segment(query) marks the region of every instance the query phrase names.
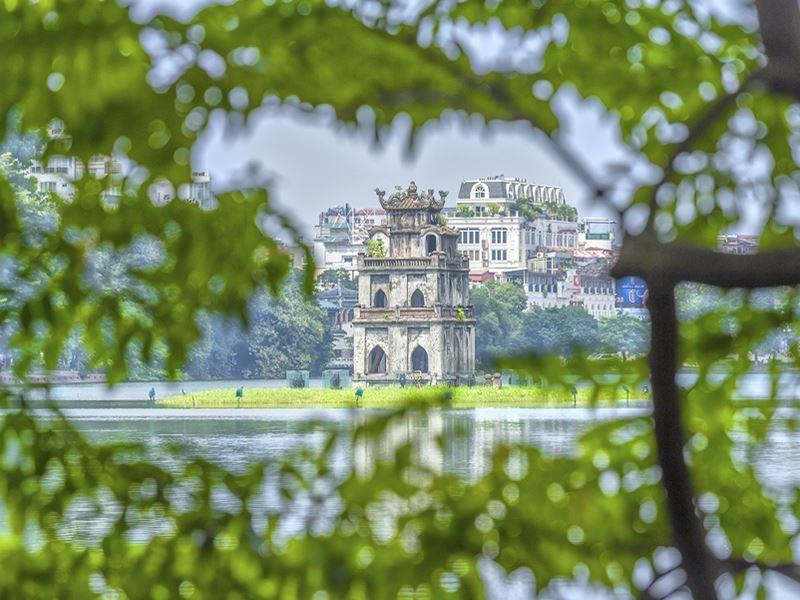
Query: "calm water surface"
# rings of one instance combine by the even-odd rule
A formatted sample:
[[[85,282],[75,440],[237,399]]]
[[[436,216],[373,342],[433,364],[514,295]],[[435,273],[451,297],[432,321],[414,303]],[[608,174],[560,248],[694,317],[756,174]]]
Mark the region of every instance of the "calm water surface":
[[[343,409],[175,409],[142,407],[138,405],[151,384],[123,384],[108,397],[102,385],[57,385],[52,395],[71,408],[64,409],[70,420],[91,439],[98,442],[127,440],[141,442],[158,458],[164,444],[178,442],[190,452],[209,459],[233,470],[241,470],[256,461],[273,461],[285,458],[302,449],[321,449],[330,428],[348,430],[367,417],[371,411]],[[426,456],[438,468],[470,480],[489,469],[488,455],[501,442],[534,445],[553,456],[576,452],[576,441],[583,431],[600,421],[647,414],[647,409],[513,409],[479,408],[436,412],[425,420],[408,421],[392,432],[398,441],[414,439],[421,443]],[[769,436],[765,445],[754,453],[742,448],[739,453],[740,460],[753,462],[760,477],[777,495],[787,494],[800,485],[800,433],[779,426]],[[335,472],[344,472],[363,459],[344,439],[331,453],[330,462]],[[65,535],[90,538],[103,532],[102,521],[76,513],[73,529]],[[233,387],[240,382],[185,382],[176,384],[158,384],[159,396],[208,387]],[[512,577],[505,597],[531,597],[530,582],[524,579],[514,582]],[[452,442],[442,454],[432,440],[439,433],[447,433]],[[281,499],[267,495],[262,500],[266,513],[279,509]],[[786,597],[787,588],[781,587],[772,597]],[[564,590],[565,597],[586,597],[585,589],[576,596]],[[255,387],[257,382],[249,381],[247,387]]]

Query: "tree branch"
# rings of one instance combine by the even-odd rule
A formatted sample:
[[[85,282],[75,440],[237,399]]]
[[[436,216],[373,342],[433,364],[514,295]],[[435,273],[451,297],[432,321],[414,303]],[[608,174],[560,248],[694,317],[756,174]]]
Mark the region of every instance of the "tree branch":
[[[613,277],[632,275],[674,284],[680,281],[702,283],[723,288],[744,288],[749,289],[779,286],[790,286],[800,284],[800,248],[763,252],[750,255],[735,255],[718,252],[679,242],[659,243],[653,235],[644,235],[626,238],[618,261],[611,271]]]
[[[800,565],[789,563],[783,563],[772,565],[766,563],[754,562],[739,558],[726,559],[722,564],[723,568],[733,573],[738,573],[746,571],[752,567],[756,567],[762,571],[771,571],[785,576],[799,583],[800,583]]]
[[[768,59],[765,75],[765,79],[772,90],[800,97],[800,8],[797,0],[755,0],[761,35]]]
[[[712,600],[717,597],[714,585],[717,569],[705,544],[704,530],[695,512],[693,487],[688,469],[684,459],[684,437],[676,375],[678,364],[678,329],[673,284],[655,277],[647,280],[649,291],[649,307],[651,318],[651,349],[649,357],[653,396],[653,417],[659,464],[662,471],[662,480],[675,544],[682,557],[681,565],[687,576],[687,585],[695,599]]]

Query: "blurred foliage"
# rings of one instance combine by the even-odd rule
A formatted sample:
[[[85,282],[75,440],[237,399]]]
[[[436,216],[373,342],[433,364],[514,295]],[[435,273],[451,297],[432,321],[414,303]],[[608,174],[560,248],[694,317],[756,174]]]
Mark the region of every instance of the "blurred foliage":
[[[248,298],[261,286],[270,285],[275,292],[291,266],[291,257],[274,240],[264,235],[256,223],[260,215],[267,216],[269,209],[264,192],[236,192],[219,196],[219,209],[225,218],[189,203],[177,202],[155,207],[146,198],[123,196],[117,205],[110,206],[94,193],[80,194],[71,202],[58,201],[58,228],[44,233],[38,244],[26,244],[14,194],[8,184],[0,181],[2,254],[0,259],[8,259],[13,275],[6,278],[3,294],[6,301],[0,323],[12,320],[19,326],[12,344],[20,355],[14,369],[22,378],[34,359],[42,356],[45,368],[54,368],[67,339],[80,326],[91,367],[103,366],[112,382],[125,375],[127,352],[132,343],[141,344],[142,358],[149,363],[152,347],[162,342],[168,353],[166,369],[175,373],[185,362],[187,348],[200,334],[194,317],[201,311],[216,311],[245,319]],[[103,263],[103,252],[111,265],[118,265],[119,254],[138,244],[148,246],[158,260],[134,263],[112,283]]]
[[[246,320],[248,301],[263,288],[276,292],[291,266],[290,254],[266,232],[276,222],[299,244],[290,222],[271,208],[264,190],[242,190],[219,195],[216,211],[178,201],[155,207],[147,196],[153,183],[176,186],[189,180],[191,147],[216,110],[240,127],[255,110],[276,105],[371,131],[378,141],[397,117],[410,123],[409,147],[422,127],[456,110],[482,119],[530,122],[557,143],[564,125],[553,109],[557,95],[576,91],[580,100],[594,99],[611,114],[632,156],[665,172],[658,187],[619,177],[635,190],[631,210],[656,199],[655,231],[663,241],[679,238],[713,246],[719,233],[740,219],[744,202],[761,201],[771,209],[761,238],[763,249],[796,244],[795,231],[780,220],[784,197],[797,191],[798,104],[755,85],[733,94],[765,60],[755,29],[721,22],[691,2],[516,0],[429,3],[421,13],[393,3],[348,3],[346,8],[317,0],[245,1],[202,9],[188,23],[161,16],[143,24],[131,20],[128,7],[101,0],[8,0],[0,6],[0,139],[4,140],[0,160],[0,333],[11,336],[20,378],[38,361],[51,369],[79,335],[89,367],[104,367],[112,381],[122,378],[134,362],[163,358],[166,371],[176,374],[202,331],[198,319],[208,315]],[[497,449],[490,472],[469,483],[436,469],[430,458],[452,441],[453,431],[426,444],[414,438],[396,445],[409,413],[366,418],[350,440],[357,460],[345,474],[331,472],[325,456],[337,439],[284,465],[256,464],[239,474],[173,450],[168,466],[153,461],[145,448],[130,444],[92,446],[58,415],[40,421],[24,407],[6,412],[0,430],[0,597],[257,598],[485,597],[481,561],[494,561],[507,572],[527,567],[541,590],[562,578],[593,582],[624,593],[647,588],[675,566],[657,559],[671,542],[649,416],[605,423],[584,435],[575,456],[550,458],[529,447]],[[698,494],[696,503],[719,566],[740,589],[745,580],[740,560],[754,572],[792,561],[800,511],[795,490],[776,492],[756,477],[752,462],[771,430],[796,418],[778,410],[786,367],[798,368],[797,303],[794,290],[777,290],[766,303],[757,293],[718,292],[722,301],[692,307],[681,316],[681,361],[696,367],[683,395],[689,439],[686,452]],[[571,389],[581,381],[618,396],[647,380],[644,359],[580,354],[522,356],[509,364]],[[35,194],[17,161],[68,154],[82,160],[113,153],[125,168],[107,181],[84,177],[75,181],[72,200]],[[732,400],[741,375],[751,370],[754,351],[775,336],[786,339],[765,366],[771,397],[750,406]],[[524,321],[514,295],[486,295],[491,347],[501,346]],[[502,24],[509,43],[503,64],[491,67],[469,54],[470,33],[480,34],[490,22]],[[106,524],[87,532],[69,533],[76,511],[87,511]],[[281,512],[266,514],[256,499],[266,492],[284,498]],[[675,150],[698,123],[705,127],[685,153]],[[306,269],[304,288],[313,288],[313,268]],[[148,255],[147,268],[125,257]],[[586,182],[605,194],[607,183]],[[288,523],[300,511],[300,528]]]

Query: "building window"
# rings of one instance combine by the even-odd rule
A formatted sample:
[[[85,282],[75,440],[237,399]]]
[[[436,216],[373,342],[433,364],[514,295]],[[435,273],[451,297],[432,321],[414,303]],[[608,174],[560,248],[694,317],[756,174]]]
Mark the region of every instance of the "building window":
[[[436,252],[437,248],[437,240],[436,235],[432,234],[426,235],[426,250],[428,254]]]
[[[485,212],[485,207],[483,206],[475,206],[474,208],[476,216],[483,216]]]
[[[420,289],[416,289],[413,293],[411,297],[411,307],[424,307],[425,303],[424,296]]]
[[[483,185],[477,184],[473,189],[473,198],[482,199],[486,198],[486,189]]]
[[[418,372],[427,373],[429,369],[427,352],[421,346],[417,346],[412,353],[411,358],[412,370]]]
[[[463,229],[460,233],[460,243],[465,244],[476,244],[480,243],[480,231],[477,229]]]
[[[382,290],[378,290],[375,295],[373,305],[375,307],[382,308],[386,307],[388,303],[386,293]]]
[[[507,250],[503,249],[504,250],[495,250],[494,248],[491,252],[491,259],[495,261],[507,261]]]
[[[369,354],[368,373],[387,373],[387,357],[381,346],[375,346]]]
[[[56,193],[56,182],[52,181],[43,181],[39,183],[39,191],[43,192],[47,192]]]
[[[492,244],[507,244],[507,229],[503,228],[497,228],[491,230],[491,240]]]

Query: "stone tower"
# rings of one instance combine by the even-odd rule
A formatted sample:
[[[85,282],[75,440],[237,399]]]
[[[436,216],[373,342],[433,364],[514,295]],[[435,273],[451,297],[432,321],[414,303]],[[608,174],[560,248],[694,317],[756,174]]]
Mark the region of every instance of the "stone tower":
[[[431,189],[425,194],[419,194],[412,181],[408,188],[385,199],[385,192],[375,189],[381,204],[387,213],[386,225],[371,230],[366,252],[358,255],[358,279],[359,301],[353,322],[354,358],[354,385],[395,384],[404,376],[409,383],[416,377],[434,383],[456,383],[458,375],[473,372],[475,360],[474,315],[469,303],[468,259],[457,254],[458,232],[444,225],[440,214],[447,193],[440,191],[438,200]]]

